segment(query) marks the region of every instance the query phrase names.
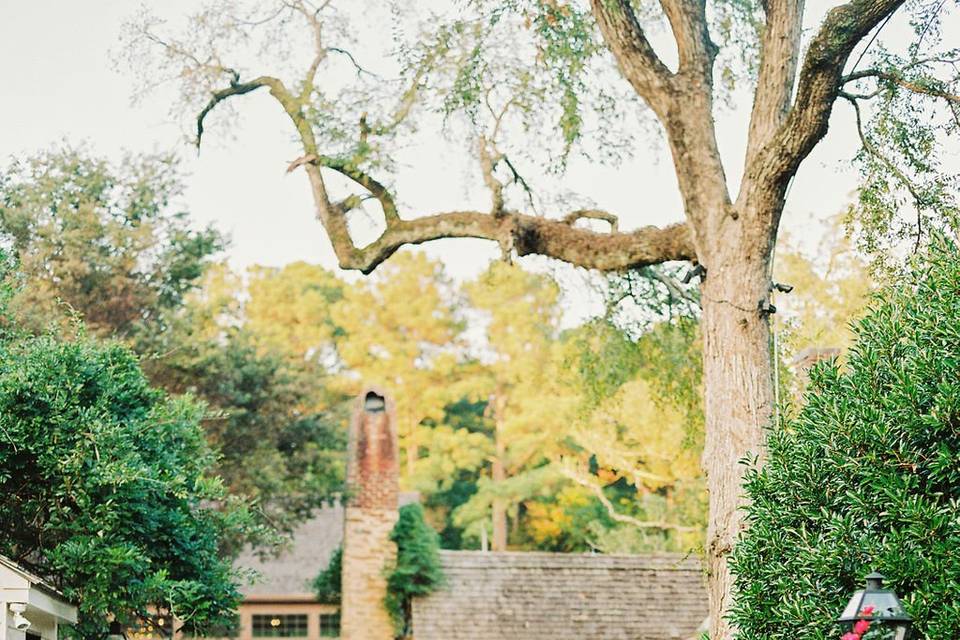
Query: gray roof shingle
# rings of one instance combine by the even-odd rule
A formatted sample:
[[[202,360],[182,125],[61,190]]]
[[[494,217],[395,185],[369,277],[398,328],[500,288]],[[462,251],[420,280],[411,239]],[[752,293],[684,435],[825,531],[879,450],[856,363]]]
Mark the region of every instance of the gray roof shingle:
[[[339,502],[315,510],[312,517],[295,528],[288,543],[282,549],[279,554],[261,559],[252,549],[245,549],[236,559],[234,566],[241,569],[251,569],[259,575],[252,584],[240,588],[245,600],[308,600],[314,598],[312,583],[315,577],[328,566],[332,554],[342,543],[344,527],[344,506]],[[398,498],[400,506],[419,501],[419,492],[401,492]]]
[[[679,554],[603,555],[516,552],[490,553],[463,551],[441,551],[441,558],[446,580],[444,587],[427,597],[416,599],[413,605],[413,630],[417,640],[632,640],[685,640],[694,636],[707,615],[706,593],[699,559]]]
[[[261,559],[251,550],[245,550],[235,561],[235,567],[255,570],[260,575],[253,584],[240,588],[245,600],[263,600],[306,599],[313,598],[311,583],[320,572],[326,568],[333,553],[342,542],[344,514],[343,507],[339,504],[318,509],[312,518],[299,525],[294,531],[291,540],[278,555]]]

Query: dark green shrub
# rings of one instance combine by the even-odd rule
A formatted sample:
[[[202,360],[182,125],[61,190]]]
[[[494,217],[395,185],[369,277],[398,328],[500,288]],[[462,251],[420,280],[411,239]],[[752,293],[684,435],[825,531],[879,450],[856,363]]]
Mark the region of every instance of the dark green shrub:
[[[408,504],[400,509],[399,518],[390,537],[397,545],[397,560],[395,566],[389,568],[385,605],[394,621],[398,637],[405,637],[410,631],[409,627],[412,598],[429,594],[442,584],[443,576],[439,558],[439,536],[425,521],[423,507],[419,504]]]
[[[840,637],[843,630],[832,621],[869,571],[880,570],[903,598],[916,623],[915,638],[960,639],[960,256],[954,243],[941,239],[903,281],[883,293],[855,328],[857,337],[844,369],[828,364],[815,368],[802,410],[770,433],[766,466],[747,472],[749,528],[737,546],[733,560],[738,593],[732,615],[741,640],[801,640]]]
[[[342,564],[343,548],[341,544],[332,554],[327,567],[315,578],[312,586],[319,602],[326,604],[332,604],[339,605],[342,597]]]
[[[226,497],[222,484],[212,473],[215,455],[206,442],[200,424],[205,408],[189,397],[173,398],[150,386],[135,355],[120,343],[99,343],[79,333],[67,341],[51,335],[31,336],[21,332],[4,308],[12,290],[10,266],[0,251],[0,552],[44,577],[79,604],[79,622],[63,632],[73,638],[104,638],[111,615],[130,624],[152,612],[178,618],[188,634],[203,634],[230,622],[240,599],[237,576],[218,545],[225,535],[241,537],[254,526],[249,510]]]

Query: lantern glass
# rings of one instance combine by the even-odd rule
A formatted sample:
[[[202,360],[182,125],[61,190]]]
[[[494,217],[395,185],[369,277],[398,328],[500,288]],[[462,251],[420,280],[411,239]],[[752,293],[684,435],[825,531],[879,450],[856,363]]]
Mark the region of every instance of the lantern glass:
[[[883,588],[883,576],[875,573],[867,576],[865,589],[857,591],[849,601],[838,621],[845,624],[854,624],[860,621],[866,621],[870,623],[868,631],[861,640],[904,640],[908,637],[912,622],[894,591]]]
[[[906,618],[906,613],[895,593],[891,591],[868,591],[858,591],[850,600],[840,617],[840,621],[855,621],[859,619],[882,619],[886,618],[901,619]],[[872,612],[869,616],[861,614],[865,607],[872,607]]]

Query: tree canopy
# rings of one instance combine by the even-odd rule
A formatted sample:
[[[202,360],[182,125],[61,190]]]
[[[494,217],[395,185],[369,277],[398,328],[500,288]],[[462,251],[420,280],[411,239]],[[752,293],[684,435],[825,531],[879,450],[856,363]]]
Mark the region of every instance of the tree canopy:
[[[183,98],[173,109],[190,122],[196,143],[249,93],[268,93],[287,121],[301,156],[288,167],[305,173],[315,209],[341,267],[369,273],[402,247],[444,238],[479,238],[498,243],[505,257],[541,255],[590,269],[617,272],[681,259],[700,265],[705,468],[710,498],[708,537],[712,638],[733,637],[725,621],[732,585],[727,559],[741,528],[741,457],[764,450],[764,428],[775,410],[774,369],[770,351],[771,263],[790,184],[817,144],[827,135],[835,103],[853,105],[863,177],[859,206],[864,241],[872,250],[896,252],[908,239],[921,246],[933,228],[956,230],[956,181],[942,170],[941,142],[959,128],[957,52],[944,34],[955,4],[936,0],[850,0],[832,7],[811,26],[805,5],[787,0],[761,2],[489,0],[442,4],[431,16],[413,4],[282,2],[271,8],[238,0],[206,6],[178,30],[147,14],[130,21],[127,51],[144,85],[176,78]],[[561,173],[573,152],[595,160],[649,148],[639,138],[663,143],[674,165],[683,222],[621,230],[617,213],[600,210],[528,176],[547,165]],[[454,135],[475,160],[474,180],[489,192],[489,206],[456,206],[438,213],[408,210],[394,181],[396,152],[410,137],[457,121]],[[732,165],[722,157],[714,115],[722,101],[739,102],[749,114],[742,150]],[[883,29],[899,15],[909,36],[898,45]],[[357,215],[366,204],[378,219],[366,235],[358,232]],[[386,43],[374,26],[390,21],[393,40]],[[637,113],[652,127],[635,126]]]
[[[317,371],[286,357],[293,344],[281,350],[268,332],[269,323],[257,324],[253,332],[219,322],[236,306],[237,286],[215,262],[227,239],[213,228],[197,230],[182,203],[182,177],[173,156],[129,154],[117,165],[67,146],[56,149],[17,159],[0,176],[0,243],[9,247],[23,283],[10,300],[10,312],[22,329],[38,336],[55,329],[65,340],[73,340],[78,319],[93,336],[120,339],[138,354],[150,381],[174,394],[192,393],[206,404],[203,423],[209,444],[215,449],[218,473],[232,493],[255,501],[266,522],[285,530],[339,490],[343,473],[341,452],[345,445],[337,397],[327,392]]]
[[[0,235],[9,247],[29,285],[18,292],[15,304],[27,324],[40,330],[52,323],[69,325],[72,313],[80,313],[91,332],[128,338],[163,326],[196,286],[212,256],[222,249],[226,239],[212,228],[193,230],[187,213],[177,208],[183,185],[175,157],[162,155],[129,155],[117,166],[68,146],[15,160],[0,176]]]
[[[7,305],[13,295],[9,259],[0,254],[3,332],[0,338],[0,497],[0,552],[50,580],[80,606],[79,624],[66,632],[83,638],[102,637],[112,616],[128,624],[151,624],[157,613],[178,618],[187,629],[202,633],[228,624],[239,601],[238,579],[219,545],[224,537],[241,538],[257,531],[252,515],[242,504],[228,497],[215,472],[215,455],[206,442],[200,424],[205,408],[190,397],[173,398],[150,386],[131,350],[116,342],[101,343],[78,332],[69,342],[51,333],[31,337],[13,323]]]

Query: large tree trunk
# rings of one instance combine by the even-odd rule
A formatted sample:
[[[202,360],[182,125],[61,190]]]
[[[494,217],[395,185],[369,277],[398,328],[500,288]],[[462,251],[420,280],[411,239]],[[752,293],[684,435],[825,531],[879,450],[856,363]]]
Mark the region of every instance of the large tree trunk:
[[[769,300],[769,251],[765,242],[747,243],[741,228],[740,240],[713,256],[702,289],[702,324],[705,401],[705,446],[702,459],[709,495],[709,519],[707,535],[707,557],[709,605],[711,623],[710,636],[713,640],[727,640],[735,634],[725,617],[731,605],[733,582],[727,563],[729,555],[743,526],[741,481],[744,470],[741,460],[747,456],[763,456],[764,428],[769,422],[773,406],[773,389],[768,316],[760,307]]]

